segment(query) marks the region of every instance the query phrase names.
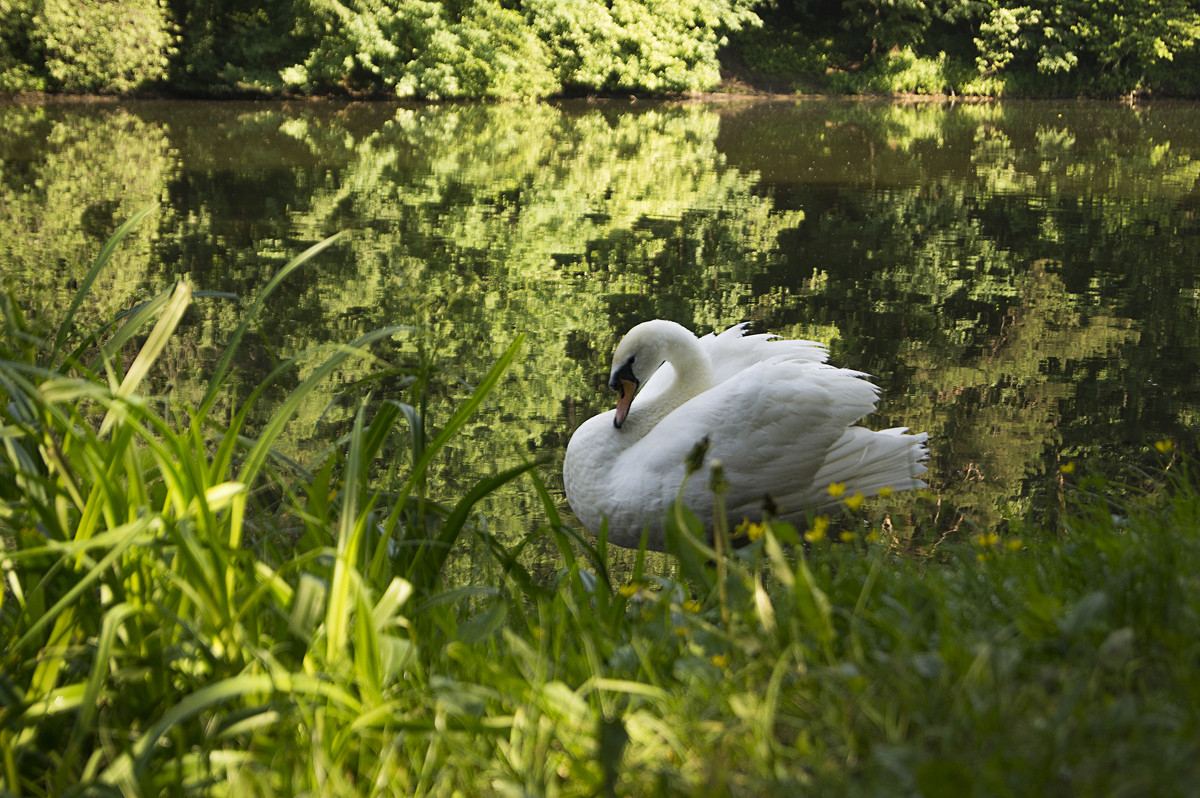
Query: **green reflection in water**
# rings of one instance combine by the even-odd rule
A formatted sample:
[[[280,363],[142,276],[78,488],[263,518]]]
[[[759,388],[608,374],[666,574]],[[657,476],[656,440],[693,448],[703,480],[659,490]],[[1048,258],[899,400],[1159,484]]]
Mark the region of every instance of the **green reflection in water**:
[[[99,322],[181,275],[201,287],[250,297],[280,265],[305,246],[340,229],[355,231],[347,243],[295,276],[280,293],[259,341],[241,364],[241,391],[248,391],[275,362],[315,344],[342,341],[386,324],[411,324],[415,330],[378,354],[397,364],[431,358],[435,424],[520,331],[528,334],[527,349],[485,411],[441,463],[435,494],[458,495],[476,478],[530,456],[550,459],[542,474],[557,486],[562,451],[573,427],[611,402],[601,378],[618,334],[645,317],[667,316],[702,332],[751,318],[770,331],[831,341],[835,362],[874,373],[885,390],[877,425],[908,425],[932,433],[932,498],[896,497],[874,512],[923,546],[949,532],[994,527],[1012,514],[1052,513],[1060,491],[1072,489],[1058,463],[1093,460],[1121,474],[1147,462],[1146,443],[1194,428],[1200,354],[1196,107],[1042,103],[944,107],[824,102],[733,106],[561,105],[452,106],[158,103],[88,106],[0,106],[0,223],[5,282],[30,306],[58,308],[110,230],[140,206],[160,200],[162,209],[122,251],[92,318]],[[177,401],[189,402],[239,310],[229,299],[199,303],[162,376]],[[317,452],[344,429],[367,366],[355,363],[309,402],[291,430],[297,456]],[[516,487],[492,508],[500,532],[538,523],[532,491]],[[381,392],[405,394],[400,380]]]

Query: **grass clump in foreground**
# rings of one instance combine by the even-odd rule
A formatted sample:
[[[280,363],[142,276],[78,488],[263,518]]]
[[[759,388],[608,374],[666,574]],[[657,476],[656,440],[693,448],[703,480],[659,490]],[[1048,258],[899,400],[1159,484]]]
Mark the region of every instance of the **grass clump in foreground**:
[[[92,336],[78,339],[68,320],[50,336],[35,336],[10,299],[0,349],[0,563],[5,584],[0,612],[0,792],[8,794],[246,795],[781,794],[899,795],[1187,794],[1200,774],[1200,489],[1180,465],[1164,471],[1157,490],[1114,509],[1096,487],[1082,489],[1058,531],[1020,530],[1021,542],[986,535],[940,548],[937,560],[897,555],[882,531],[842,542],[810,534],[807,547],[784,524],[751,529],[752,544],[725,556],[697,541],[684,511],[675,515],[673,566],[652,570],[641,560],[619,581],[607,571],[604,541],[593,547],[563,523],[537,474],[524,468],[497,475],[445,505],[426,494],[429,463],[495,384],[515,346],[440,431],[426,435],[420,401],[362,404],[350,433],[319,461],[302,467],[276,454],[279,432],[310,386],[390,331],[338,348],[293,391],[261,430],[243,428],[257,393],[219,419],[212,411],[240,339],[277,279],[249,307],[199,406],[184,409],[139,392],[190,298],[179,285]],[[472,515],[477,500],[525,470],[543,499],[547,520],[523,541],[500,543]],[[535,582],[519,563],[522,546],[542,534],[558,543],[564,565],[550,585]],[[446,564],[468,540],[495,577],[485,585],[446,584]],[[412,457],[368,480],[390,436],[402,437]],[[278,539],[286,519],[303,522],[298,539]],[[320,245],[284,268],[278,280],[320,250]],[[128,224],[97,259],[102,268]],[[134,340],[143,341],[127,364],[121,355]],[[68,316],[86,299],[86,280]]]

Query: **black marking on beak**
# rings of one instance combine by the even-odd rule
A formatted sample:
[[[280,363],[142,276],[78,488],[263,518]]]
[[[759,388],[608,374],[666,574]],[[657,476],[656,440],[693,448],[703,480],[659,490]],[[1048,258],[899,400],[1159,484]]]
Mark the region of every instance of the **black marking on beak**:
[[[614,370],[609,381],[609,387],[617,391],[619,395],[614,420],[614,427],[620,429],[629,411],[630,406],[637,391],[640,386],[640,382],[634,374],[633,369],[634,358],[630,357],[619,369]]]

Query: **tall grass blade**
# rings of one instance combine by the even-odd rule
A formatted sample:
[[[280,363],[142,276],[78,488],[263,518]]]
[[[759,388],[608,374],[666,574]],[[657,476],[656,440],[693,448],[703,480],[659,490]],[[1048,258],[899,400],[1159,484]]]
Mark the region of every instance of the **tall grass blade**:
[[[524,334],[517,337],[468,398],[458,409],[435,438],[425,446],[422,415],[410,406],[402,404],[401,409],[409,422],[415,454],[419,449],[419,454],[384,526],[384,530],[396,530],[401,514],[407,510],[409,498],[417,487],[423,483],[429,466],[433,459],[471,417],[491,392],[514,359],[524,341]],[[386,563],[387,545],[380,545],[376,550],[368,569],[372,581],[377,581]],[[448,520],[439,539],[439,546],[456,539],[467,516],[465,511],[456,526],[450,529]],[[424,550],[410,564],[407,578],[424,585],[419,574],[423,569]],[[436,556],[436,563],[432,571],[424,574],[427,579],[440,571],[448,550]],[[467,512],[476,501],[478,497],[465,508]],[[522,473],[530,468],[520,467]]]
[[[112,531],[117,540],[101,559],[68,591],[50,608],[33,622],[28,629],[18,640],[11,644],[10,651],[20,651],[37,637],[38,633],[48,624],[69,608],[101,578],[112,564],[149,529],[159,524],[158,519],[150,517],[143,517]]]
[[[312,246],[291,260],[275,274],[242,315],[242,319],[231,335],[226,345],[224,353],[211,376],[208,389],[200,402],[194,418],[200,422],[205,420],[224,383],[245,333],[258,319],[259,314],[266,301],[274,291],[291,273],[346,236],[346,232],[340,232]]]
[[[362,350],[371,344],[393,334],[403,328],[395,326],[373,331],[362,336],[350,344],[338,347],[336,351],[311,373],[287,398],[271,417],[251,447],[238,473],[238,480],[248,485],[254,482],[287,424],[311,391],[344,361],[350,356],[366,356]],[[280,373],[285,366],[289,366],[296,359],[292,359],[274,373]]]
[[[365,437],[363,425],[365,407],[360,406],[356,414],[351,440],[351,446],[343,479],[343,498],[338,530],[336,559],[326,612],[326,662],[336,662],[346,645],[350,620],[354,609],[351,603],[351,579],[357,565],[358,554],[364,531],[364,521],[359,517],[358,500],[363,487],[361,483],[363,462],[362,451]]]
[[[60,780],[68,779],[80,770],[75,763],[86,737],[94,732],[92,725],[100,704],[100,698],[116,645],[118,633],[124,621],[136,613],[136,608],[127,603],[121,603],[111,608],[105,613],[92,662],[92,666],[81,702],[81,707],[71,731],[58,775]],[[69,784],[61,780],[58,788],[63,791]]]
[[[411,475],[402,490],[397,503],[402,507],[416,485],[424,476],[429,464],[436,455],[470,418],[491,392],[514,359],[524,341],[524,334],[520,334],[513,342],[476,388],[470,397],[458,409],[435,438],[423,450],[420,458],[413,466]]]
[[[134,307],[125,316],[120,316],[107,326],[114,326],[118,320],[123,322],[112,335],[99,349],[103,360],[111,360],[126,343],[134,337],[151,319],[156,317],[171,301],[174,295],[174,289],[163,291],[151,299]],[[85,340],[72,354],[72,358],[78,360],[90,342]]]
[[[81,282],[64,317],[60,323],[50,354],[50,363],[54,362],[65,343],[74,325],[76,315],[98,276],[122,240],[140,223],[143,218],[158,207],[154,204],[140,210],[123,223],[104,245],[89,271]]]
[[[171,300],[128,370],[124,378],[114,392],[114,398],[121,400],[128,399],[135,392],[167,345],[190,303],[191,291],[189,284],[180,281],[174,290]],[[117,418],[111,407],[100,426],[100,436],[104,438]]]
[[[450,553],[474,507],[479,501],[509,482],[534,468],[536,463],[528,463],[505,470],[498,474],[480,481],[459,501],[445,521],[434,545],[423,548],[415,560],[408,579],[427,587],[435,585]]]

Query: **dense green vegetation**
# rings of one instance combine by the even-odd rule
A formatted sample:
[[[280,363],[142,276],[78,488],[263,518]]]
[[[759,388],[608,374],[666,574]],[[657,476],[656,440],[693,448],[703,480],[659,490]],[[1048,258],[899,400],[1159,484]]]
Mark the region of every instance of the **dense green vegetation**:
[[[525,2],[400,0],[273,0],[249,5],[228,0],[135,0],[117,3],[70,3],[65,0],[4,0],[0,5],[0,90],[30,90],[119,92],[140,88],[211,94],[301,92],[328,92],[436,99],[463,97],[538,97],[567,92],[678,92],[711,88],[719,79],[716,52],[726,34],[758,20],[749,10],[750,0],[529,0]],[[146,34],[124,41],[122,32]]]
[[[1200,4],[1195,0],[903,0],[513,0],[269,0],[249,5],[228,0],[129,0],[81,3],[70,0],[1,0],[0,5],[0,91],[125,92],[138,89],[211,95],[258,93],[335,93],[432,99],[544,97],[564,93],[654,93],[711,90],[721,82],[720,67],[736,65],[777,88],[842,92],[911,92],[927,94],[1115,95],[1142,92],[1195,95],[1200,84]]]
[[[0,360],[0,747],[0,793],[16,795],[421,795],[488,794],[1187,795],[1200,774],[1200,536],[1200,486],[1174,442],[1161,438],[1148,447],[1145,488],[1115,485],[1074,462],[1063,463],[1057,521],[962,537],[915,558],[895,535],[886,505],[850,510],[848,520],[813,529],[803,542],[786,526],[748,529],[749,545],[724,557],[688,535],[690,520],[679,513],[674,556],[612,571],[605,548],[563,524],[534,464],[496,472],[457,492],[435,478],[430,465],[463,439],[466,423],[515,360],[518,337],[440,425],[431,425],[430,388],[438,379],[439,351],[383,360],[381,344],[407,330],[385,327],[286,361],[253,391],[229,396],[231,365],[254,336],[262,310],[331,250],[327,240],[294,259],[250,296],[226,346],[204,375],[208,385],[200,402],[148,390],[194,297],[203,293],[181,281],[100,324],[92,322],[93,291],[141,212],[107,242],[62,314],[29,316],[18,296],[4,296]],[[350,391],[353,421],[325,450],[300,462],[280,450],[281,432],[320,384],[354,361],[371,365]],[[540,499],[542,511],[515,541],[495,538],[478,500],[513,479]],[[541,540],[559,549],[559,568],[539,578],[523,565],[522,550]],[[298,371],[296,385],[272,401],[269,386]],[[271,405],[251,423],[255,404]]]
[[[1192,0],[1032,0],[777,0],[760,11],[766,23],[759,33],[738,37],[738,48],[746,62],[766,79],[802,90],[828,88],[836,92],[1046,96],[1160,94],[1195,96],[1200,88],[1200,4]]]

